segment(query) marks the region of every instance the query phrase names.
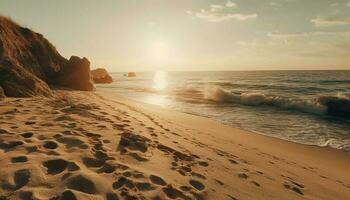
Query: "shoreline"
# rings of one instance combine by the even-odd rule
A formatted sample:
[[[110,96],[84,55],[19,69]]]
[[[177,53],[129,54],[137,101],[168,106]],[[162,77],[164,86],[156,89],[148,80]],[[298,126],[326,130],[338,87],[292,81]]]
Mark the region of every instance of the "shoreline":
[[[72,196],[76,199],[174,199],[280,199],[346,199],[350,197],[350,175],[347,171],[350,161],[350,156],[339,150],[322,147],[304,145],[241,130],[224,125],[211,119],[165,109],[160,107],[101,92],[88,92],[55,90],[53,98],[40,97],[26,98],[8,98],[1,104],[0,165],[4,167],[0,174],[0,197],[7,199],[20,199],[24,195],[31,195],[33,199],[64,199]]]
[[[279,140],[286,142],[289,142],[301,145],[307,145],[305,146],[324,148],[341,152],[341,153],[345,153],[350,156],[350,152],[347,152],[345,149],[335,148],[328,145],[321,145],[315,144],[301,143],[291,140],[286,139],[271,135],[256,131],[250,130],[246,130],[242,128],[238,128],[234,126],[209,117],[189,112],[186,112],[174,109],[168,108],[158,105],[140,101],[124,96],[120,94],[107,94],[106,95],[107,91],[100,91],[96,90],[95,92],[100,95],[105,97],[109,97],[108,100],[113,101],[113,96],[118,98],[120,99],[124,99],[124,101],[130,101],[140,105],[146,105],[153,108],[154,109],[158,108],[163,110],[165,111],[169,111],[178,113],[182,113],[186,115],[191,115],[191,116],[203,118],[214,121],[225,126],[244,132],[248,134],[258,134],[258,135]]]
[[[215,133],[215,137],[220,136],[222,140],[229,139],[247,146],[249,146],[254,149],[259,149],[274,156],[282,157],[286,160],[294,160],[298,163],[303,163],[307,165],[311,165],[322,166],[322,169],[337,177],[343,177],[350,181],[350,175],[345,174],[350,163],[350,157],[347,152],[340,149],[331,148],[327,146],[323,147],[315,145],[307,145],[281,139],[262,134],[254,133],[229,126],[212,119],[200,116],[167,109],[158,106],[137,101],[126,98],[119,95],[108,95],[104,94],[104,96],[111,100],[111,98],[116,97],[123,102],[127,102],[133,105],[153,113],[155,113],[165,118],[168,117],[170,121],[189,126],[193,126],[205,133]],[[226,133],[231,131],[235,134],[228,134]],[[206,124],[205,129],[200,125]],[[285,150],[290,152],[284,152],[280,150]]]

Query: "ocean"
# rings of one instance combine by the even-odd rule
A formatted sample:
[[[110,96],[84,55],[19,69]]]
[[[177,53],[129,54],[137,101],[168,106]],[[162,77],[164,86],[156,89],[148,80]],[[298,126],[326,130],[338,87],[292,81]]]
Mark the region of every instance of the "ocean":
[[[137,77],[126,77],[124,73],[111,73],[114,83],[106,85],[97,85],[97,89],[125,96],[143,102],[157,105],[166,108],[211,118],[228,125],[253,132],[303,144],[323,146],[328,146],[350,152],[350,71],[219,71],[211,72],[171,72],[137,73]]]

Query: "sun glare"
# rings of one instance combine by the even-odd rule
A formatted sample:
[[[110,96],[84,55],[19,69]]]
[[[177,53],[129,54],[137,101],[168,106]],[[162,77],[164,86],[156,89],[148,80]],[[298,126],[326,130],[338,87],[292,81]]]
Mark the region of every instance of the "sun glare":
[[[158,41],[154,43],[151,48],[151,55],[153,59],[157,62],[163,62],[168,60],[170,55],[170,51],[169,47],[166,43],[161,41]]]
[[[153,88],[157,90],[163,90],[167,87],[168,83],[167,78],[167,73],[163,71],[158,71],[156,72],[155,73],[153,79]]]

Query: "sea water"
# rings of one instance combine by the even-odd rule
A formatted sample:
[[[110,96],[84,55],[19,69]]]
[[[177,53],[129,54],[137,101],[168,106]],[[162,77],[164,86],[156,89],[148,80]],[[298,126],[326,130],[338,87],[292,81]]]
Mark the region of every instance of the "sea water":
[[[350,119],[348,113],[350,98],[350,71],[220,71],[214,72],[153,72],[137,73],[136,77],[129,78],[122,73],[112,73],[114,83],[107,85],[97,85],[97,89],[125,96],[139,101],[157,105],[166,108],[201,116],[209,117],[231,126],[258,133],[304,144],[323,146],[328,146],[350,152]],[[329,110],[331,102],[335,110]]]

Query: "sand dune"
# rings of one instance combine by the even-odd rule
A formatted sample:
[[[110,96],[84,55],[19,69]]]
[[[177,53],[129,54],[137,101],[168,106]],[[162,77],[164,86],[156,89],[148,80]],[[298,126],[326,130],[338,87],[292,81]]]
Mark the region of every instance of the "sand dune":
[[[161,109],[153,106],[131,101],[121,97],[96,94],[88,92],[56,91],[53,98],[38,97],[21,99],[9,98],[0,103],[0,199],[62,199],[66,200],[79,199],[207,199],[350,199],[350,175],[347,171],[350,161],[349,156],[342,152],[325,148],[313,147],[296,144],[245,132],[225,126],[211,120],[190,115]]]

